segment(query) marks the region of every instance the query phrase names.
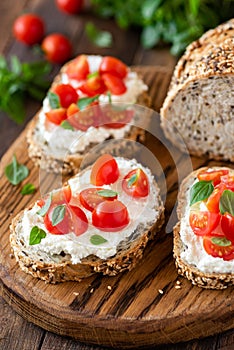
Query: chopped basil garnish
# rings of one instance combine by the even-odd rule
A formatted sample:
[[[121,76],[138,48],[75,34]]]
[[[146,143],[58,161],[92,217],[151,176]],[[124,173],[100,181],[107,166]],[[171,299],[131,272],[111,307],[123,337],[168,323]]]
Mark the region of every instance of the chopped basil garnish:
[[[224,190],[220,199],[219,207],[220,209],[221,214],[223,214],[227,212],[234,216],[234,192],[230,190]]]
[[[22,195],[26,195],[33,194],[36,190],[35,186],[33,185],[35,184],[27,183],[29,184],[25,184],[22,189],[21,192]]]
[[[46,232],[42,229],[37,226],[34,226],[31,230],[29,240],[29,245],[35,245],[40,243],[42,239],[46,237]]]
[[[115,197],[119,194],[118,193],[112,190],[108,189],[104,189],[102,190],[98,190],[97,193],[99,195],[102,197],[109,197],[107,198]]]
[[[212,243],[214,243],[216,245],[226,247],[231,245],[231,241],[230,241],[224,237],[212,237],[211,239]]]
[[[56,94],[50,91],[49,91],[47,95],[47,96],[49,100],[49,104],[52,109],[55,109],[60,108],[60,103],[59,96]]]
[[[103,237],[99,235],[95,234],[97,235],[92,235],[90,238],[90,242],[94,245],[99,245],[104,243],[108,241]]]
[[[45,216],[45,215],[49,209],[52,201],[52,194],[50,194],[50,195],[46,201],[44,205],[37,213],[37,214],[41,216]]]
[[[211,181],[198,181],[200,182],[196,182],[192,187],[190,191],[190,206],[197,202],[202,201],[206,199],[210,196],[214,189],[214,187]]]
[[[10,183],[14,185],[17,185],[24,180],[28,176],[29,172],[28,168],[27,167],[23,165],[18,163],[15,154],[13,157],[12,163],[6,166],[5,170],[5,174]]]
[[[98,101],[100,95],[96,95],[92,97],[88,97],[80,98],[77,103],[77,104],[80,110],[82,110],[86,108],[88,106],[93,102]]]
[[[65,215],[66,209],[65,205],[58,205],[58,206],[54,208],[52,215],[52,225],[55,226],[58,224],[63,220]]]
[[[74,131],[74,129],[72,125],[66,120],[64,120],[60,125],[61,127],[65,129]]]

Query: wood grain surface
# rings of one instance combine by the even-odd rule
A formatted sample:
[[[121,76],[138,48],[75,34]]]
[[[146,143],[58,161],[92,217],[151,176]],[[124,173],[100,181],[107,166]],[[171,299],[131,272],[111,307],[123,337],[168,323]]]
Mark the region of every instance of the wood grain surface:
[[[12,217],[40,196],[41,186],[45,192],[55,186],[58,177],[52,174],[49,175],[39,171],[28,158],[25,137],[25,130],[19,137],[3,157],[2,164],[3,168],[11,159],[15,153],[19,161],[29,167],[30,175],[27,181],[36,184],[38,190],[35,195],[22,197],[20,193],[20,185],[13,191],[12,186],[2,174],[0,185],[3,190],[0,205],[1,210],[0,221],[2,232],[0,239],[0,277],[3,283],[3,297],[18,313],[28,320],[45,329],[61,335],[70,336],[84,342],[98,345],[113,346],[117,348],[141,348],[158,344],[184,341],[200,337],[204,337],[233,327],[233,317],[234,300],[233,287],[223,291],[208,291],[193,286],[185,279],[178,277],[172,255],[172,235],[162,230],[154,242],[147,247],[143,260],[132,271],[121,274],[115,277],[107,277],[93,276],[80,283],[68,282],[55,285],[49,285],[26,274],[21,271],[11,253],[9,242],[9,225]],[[160,141],[148,133],[146,145],[154,154],[164,171],[167,183],[166,215],[168,219],[176,201],[177,187],[177,173],[176,168],[185,166],[183,156],[179,157],[175,164],[168,151]],[[170,72],[163,68],[141,67],[139,71],[150,88],[150,94],[156,110],[162,104],[170,79]],[[192,163],[195,168],[211,163],[205,159],[193,158]],[[159,129],[159,121],[155,120]]]

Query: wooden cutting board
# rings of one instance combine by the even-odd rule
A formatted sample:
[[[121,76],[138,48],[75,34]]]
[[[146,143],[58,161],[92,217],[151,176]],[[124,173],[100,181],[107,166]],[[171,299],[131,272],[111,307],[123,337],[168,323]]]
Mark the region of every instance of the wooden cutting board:
[[[150,243],[146,250],[143,259],[136,268],[115,277],[109,277],[93,276],[80,283],[74,282],[63,283],[56,285],[49,285],[22,272],[11,253],[9,242],[9,225],[13,216],[40,197],[40,193],[55,187],[59,180],[56,176],[39,171],[28,158],[24,131],[7,152],[2,159],[0,185],[1,185],[0,216],[1,233],[0,238],[0,277],[2,284],[2,293],[5,300],[21,315],[28,320],[45,329],[59,334],[73,337],[82,342],[111,346],[117,348],[137,348],[167,343],[184,341],[214,334],[229,329],[233,327],[234,295],[232,287],[222,291],[206,290],[193,286],[185,279],[178,276],[174,264],[172,253],[172,233],[166,233],[164,228],[158,235],[155,241]],[[167,189],[166,204],[166,219],[168,220],[175,205],[178,185],[178,169],[186,165],[181,157],[176,160],[177,168],[170,154],[161,141],[148,133],[146,145],[155,156],[163,169],[166,180]],[[149,87],[154,109],[159,110],[165,96],[170,80],[170,72],[160,67],[138,67],[137,70],[141,73]],[[23,197],[20,193],[21,186],[14,187],[8,182],[3,174],[3,169],[11,160],[15,153],[20,163],[26,164],[31,171],[27,181],[36,184],[38,191],[33,195]],[[218,163],[210,162],[204,158],[191,158],[194,168],[205,165]],[[161,133],[159,120],[155,119],[155,124]]]

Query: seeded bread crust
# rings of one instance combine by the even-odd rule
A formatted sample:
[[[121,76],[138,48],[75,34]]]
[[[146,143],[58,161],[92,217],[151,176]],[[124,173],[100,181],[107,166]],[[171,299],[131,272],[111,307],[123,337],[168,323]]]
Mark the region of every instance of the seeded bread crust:
[[[65,155],[67,156],[63,159],[59,159],[54,156],[50,154],[46,151],[46,145],[37,142],[35,135],[36,130],[38,123],[39,116],[40,110],[28,125],[27,138],[28,148],[28,152],[29,156],[33,161],[36,165],[49,172],[60,173],[64,175],[71,175],[77,173],[79,169],[81,163],[85,155],[89,152],[91,148],[97,145],[95,142],[86,147],[84,151],[77,153]],[[126,139],[136,141],[143,143],[145,140],[145,130],[135,126],[132,126],[129,132],[125,136],[125,140],[121,142],[115,146],[115,152],[118,153],[118,149],[125,149],[131,147]],[[149,95],[145,92],[138,97],[137,103],[144,106],[149,107],[151,106],[151,99]],[[54,79],[52,86],[61,83],[61,75],[64,71],[69,62],[62,67],[60,72]],[[103,147],[103,153],[105,153],[105,147]]]
[[[206,155],[210,158],[221,160],[234,160],[234,111],[233,107],[234,91],[234,19],[229,21],[206,33],[199,39],[188,46],[185,53],[178,62],[173,75],[168,93],[161,110],[161,125],[167,138],[181,150],[185,150],[184,145],[181,144],[175,135],[180,132],[190,153],[197,156]]]
[[[10,228],[10,243],[16,259],[21,269],[34,277],[44,280],[45,282],[54,284],[59,282],[72,281],[79,281],[96,273],[100,273],[104,275],[114,276],[126,270],[130,270],[135,267],[143,256],[144,250],[148,242],[154,238],[156,233],[160,230],[164,222],[164,207],[161,199],[159,193],[156,199],[155,197],[157,216],[155,222],[145,225],[139,224],[135,231],[131,235],[120,242],[117,248],[117,253],[109,258],[105,259],[101,259],[94,255],[90,255],[82,259],[80,264],[72,264],[69,255],[62,254],[52,258],[48,261],[48,255],[46,254],[47,262],[43,261],[43,253],[39,256],[34,256],[28,251],[25,242],[19,236],[17,230],[17,226],[21,221],[25,211],[21,211],[12,221]],[[156,182],[154,184],[157,189],[158,189]],[[55,263],[55,257],[57,261]]]
[[[185,245],[181,239],[180,230],[180,219],[184,216],[185,210],[186,197],[186,193],[193,183],[196,178],[198,173],[202,170],[206,170],[209,168],[205,167],[197,170],[193,172],[188,176],[184,179],[181,185],[178,196],[178,201],[177,214],[179,221],[175,226],[173,230],[173,253],[175,260],[175,264],[177,268],[179,274],[191,281],[193,285],[208,289],[224,289],[230,286],[234,285],[234,272],[226,274],[218,273],[204,273],[201,271],[194,265],[189,264],[181,258],[181,253],[187,249]],[[220,169],[220,167],[214,167],[214,169]]]

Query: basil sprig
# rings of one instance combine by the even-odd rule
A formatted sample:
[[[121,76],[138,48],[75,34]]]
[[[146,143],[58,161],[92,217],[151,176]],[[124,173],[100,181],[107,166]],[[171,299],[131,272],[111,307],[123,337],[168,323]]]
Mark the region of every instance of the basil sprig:
[[[8,164],[5,169],[5,174],[10,183],[14,185],[17,185],[23,181],[28,176],[29,172],[29,171],[27,167],[23,165],[18,163],[15,154],[13,157],[12,163]]]
[[[198,181],[200,182],[196,182],[192,187],[190,191],[190,206],[197,202],[202,201],[206,199],[210,196],[214,189],[214,187],[211,181]]]
[[[79,99],[77,103],[78,106],[80,110],[82,110],[89,106],[92,102],[98,101],[100,95],[96,95],[92,97],[84,97]]]
[[[55,207],[52,214],[52,225],[55,226],[61,222],[64,218],[66,212],[66,208],[65,205],[59,205]]]
[[[56,109],[61,107],[59,97],[58,95],[51,91],[49,91],[47,95],[47,96],[49,100],[49,104],[52,109]]]
[[[31,230],[29,240],[29,245],[35,245],[40,243],[42,239],[46,237],[46,232],[42,229],[37,226],[34,226]]]
[[[219,207],[221,214],[223,214],[227,212],[234,216],[234,192],[230,190],[224,190],[220,199],[219,206]]]
[[[60,128],[61,127],[67,130],[71,130],[74,131],[74,127],[66,120],[65,120],[60,124]]]
[[[102,190],[98,190],[97,193],[99,196],[104,197],[110,198],[115,197],[119,194],[118,193],[112,190],[108,189],[104,189]]]
[[[224,237],[212,237],[211,239],[212,243],[219,246],[226,247],[230,246],[232,244],[231,241]]]
[[[22,195],[26,195],[33,194],[36,190],[35,185],[30,183],[26,184],[25,184],[22,189],[21,192]]]
[[[90,238],[90,242],[94,245],[99,245],[104,243],[108,241],[103,237],[99,235],[95,234],[96,235],[92,235]]]

